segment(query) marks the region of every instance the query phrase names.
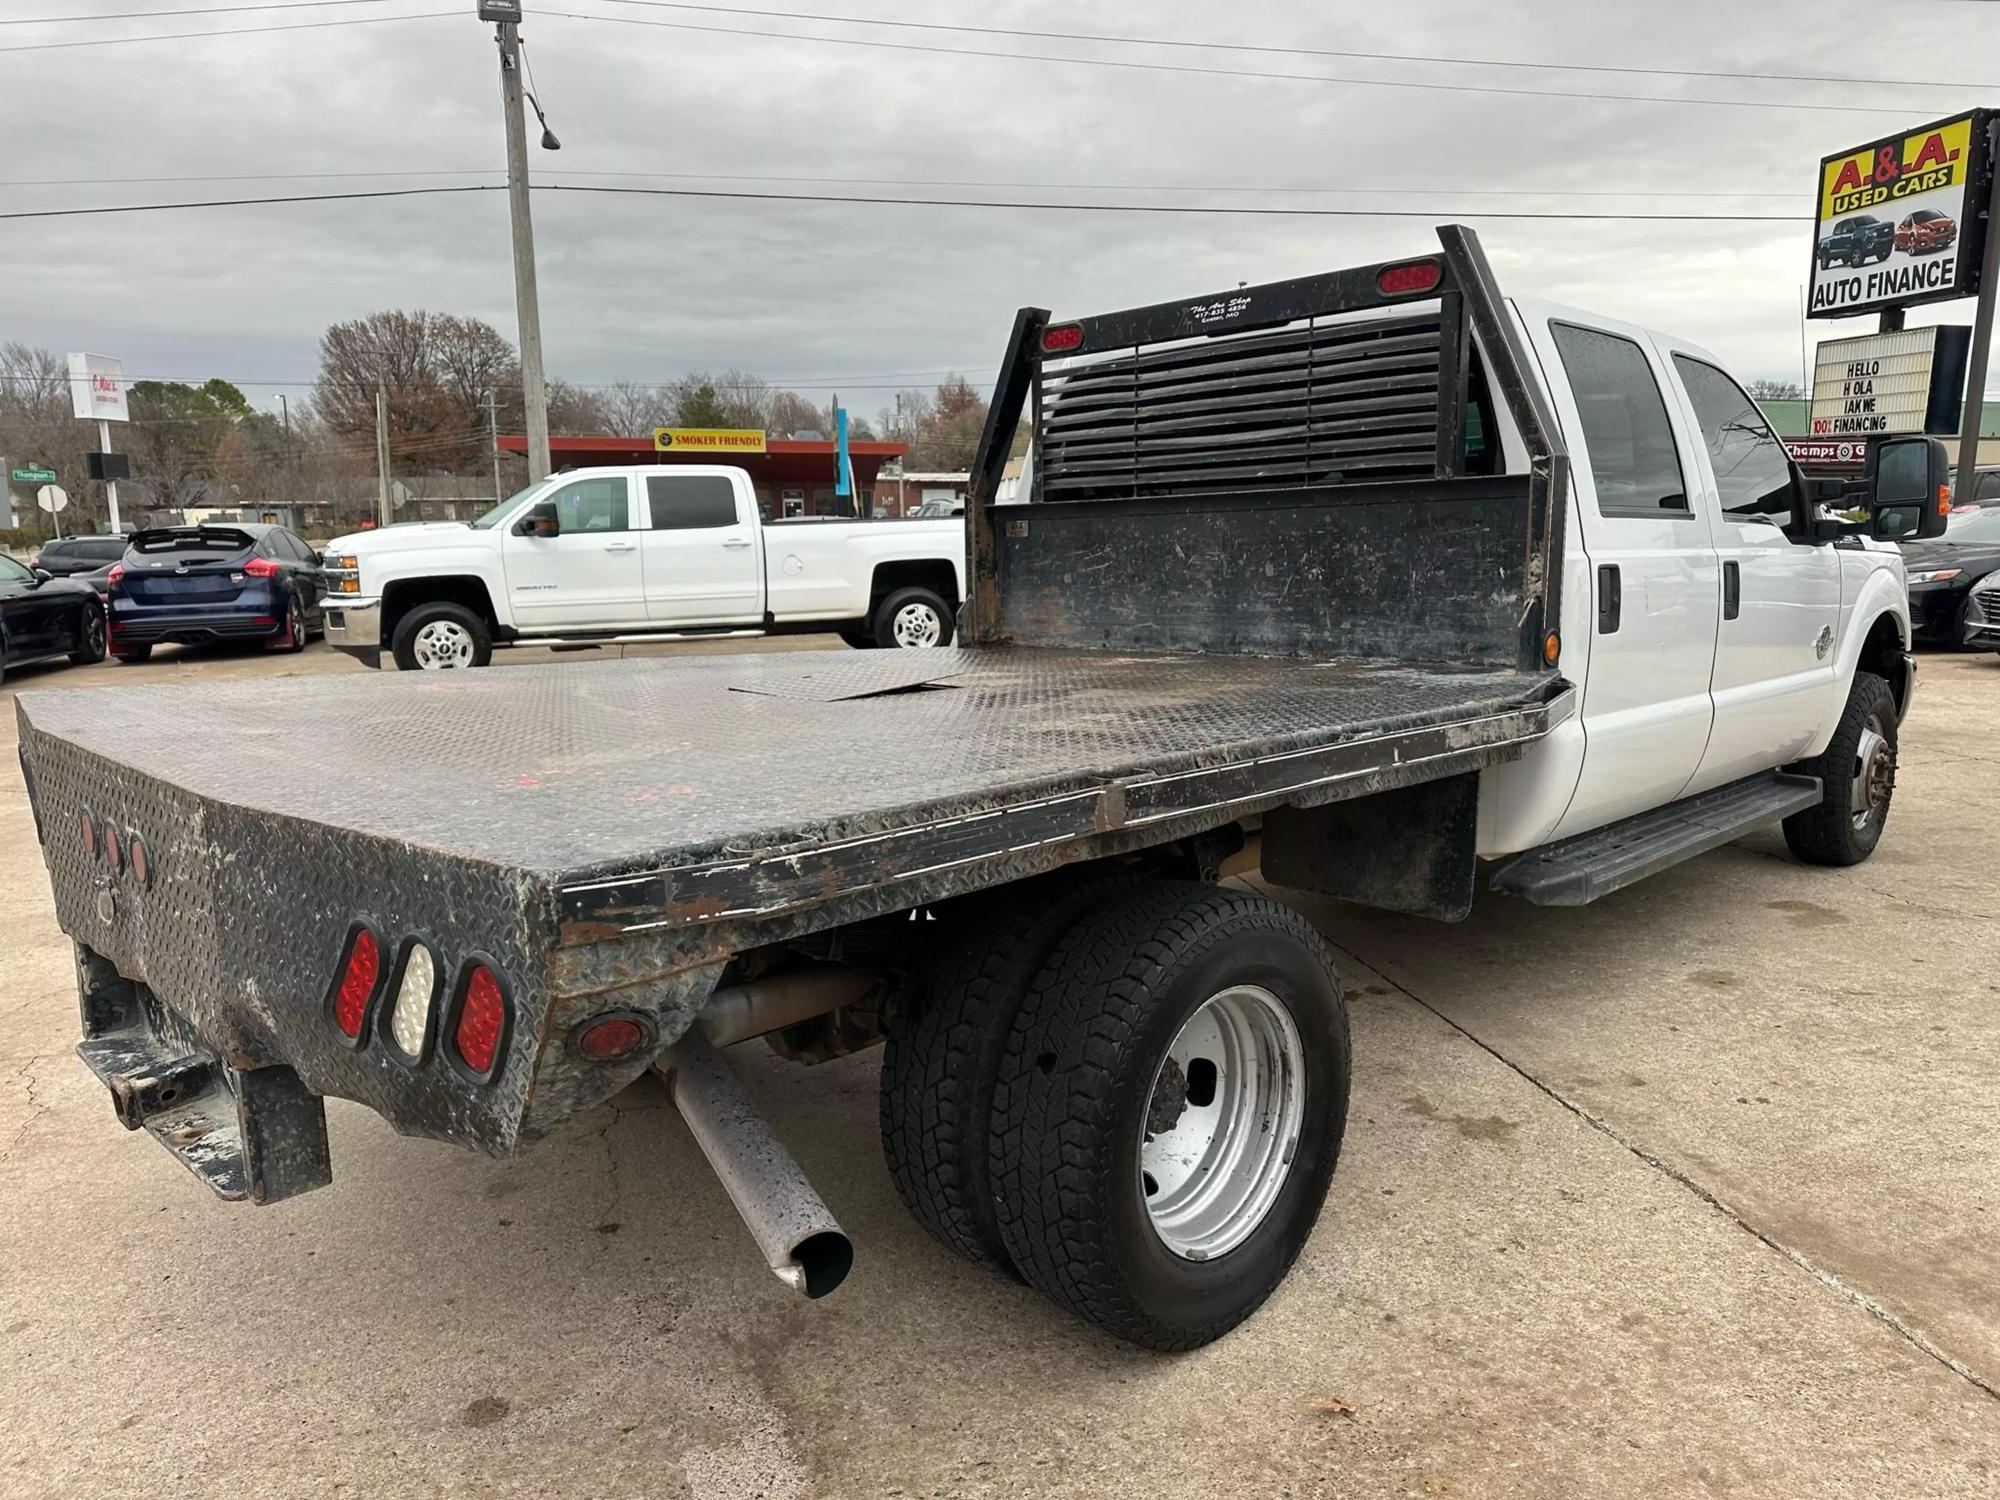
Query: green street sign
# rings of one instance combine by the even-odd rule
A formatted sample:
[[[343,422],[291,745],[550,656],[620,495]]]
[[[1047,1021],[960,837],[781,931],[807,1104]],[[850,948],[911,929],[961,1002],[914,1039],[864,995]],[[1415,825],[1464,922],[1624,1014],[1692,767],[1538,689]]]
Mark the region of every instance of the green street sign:
[[[14,469],[11,474],[12,482],[22,484],[41,484],[54,482],[58,477],[53,470],[37,467]]]

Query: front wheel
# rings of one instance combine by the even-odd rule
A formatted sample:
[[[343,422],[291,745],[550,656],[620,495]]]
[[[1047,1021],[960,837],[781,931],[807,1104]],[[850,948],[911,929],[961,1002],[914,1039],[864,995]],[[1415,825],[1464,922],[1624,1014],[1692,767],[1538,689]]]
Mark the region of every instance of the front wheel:
[[[70,653],[70,662],[79,665],[88,665],[103,661],[106,654],[106,625],[104,612],[99,606],[86,604],[83,614],[81,635],[77,649]]]
[[[398,669],[430,671],[483,667],[490,663],[492,650],[491,636],[484,622],[465,607],[445,601],[414,606],[396,623],[391,649]]]
[[[1006,1253],[1028,1282],[1113,1335],[1152,1349],[1185,1351],[1218,1338],[1259,1308],[1286,1274],[1316,1222],[1337,1161],[1348,1107],[1350,1052],[1347,1016],[1327,948],[1298,914],[1248,892],[1177,882],[1152,882],[1097,909],[1063,936],[1023,1002],[997,1080],[989,1141],[995,1205]]]
[[[1881,838],[1894,794],[1898,730],[1896,704],[1888,682],[1875,674],[1857,671],[1840,721],[1826,750],[1818,757],[1789,769],[1819,777],[1824,788],[1821,802],[1784,820],[1783,831],[1788,846],[1799,859],[1819,865],[1851,866],[1869,857]]]
[[[943,598],[929,589],[913,587],[893,592],[882,601],[873,618],[872,625],[876,644],[885,648],[919,649],[949,646],[953,633],[953,617],[950,607]]]

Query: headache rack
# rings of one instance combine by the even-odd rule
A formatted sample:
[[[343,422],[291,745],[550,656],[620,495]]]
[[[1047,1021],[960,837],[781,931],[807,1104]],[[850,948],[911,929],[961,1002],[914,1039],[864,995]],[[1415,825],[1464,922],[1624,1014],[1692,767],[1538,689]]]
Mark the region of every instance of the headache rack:
[[[966,498],[972,572],[967,624],[972,642],[1375,657],[1542,669],[1552,663],[1567,460],[1549,410],[1472,231],[1441,226],[1440,253],[1063,322],[1034,307],[1018,313]],[[1024,410],[1033,420],[1029,506],[996,506],[1001,472]],[[1503,406],[1528,452],[1527,473],[1506,474],[1496,416]]]

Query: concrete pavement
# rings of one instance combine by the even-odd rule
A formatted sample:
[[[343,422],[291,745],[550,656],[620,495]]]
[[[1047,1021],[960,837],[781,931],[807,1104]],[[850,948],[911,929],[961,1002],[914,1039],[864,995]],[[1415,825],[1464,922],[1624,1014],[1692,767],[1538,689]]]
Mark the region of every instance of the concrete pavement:
[[[1209,1350],[1169,1359],[1108,1342],[1022,1288],[963,1266],[919,1231],[898,1204],[876,1145],[874,1055],[801,1070],[748,1046],[746,1077],[858,1244],[854,1277],[824,1303],[794,1300],[764,1270],[677,1118],[643,1085],[534,1156],[499,1163],[397,1136],[364,1109],[330,1102],[336,1185],[266,1211],[217,1204],[147,1138],[118,1130],[102,1090],[75,1059],[73,987],[12,755],[12,692],[153,674],[282,675],[356,669],[318,647],[303,655],[18,674],[0,696],[0,1385],[0,1495],[1091,1496],[1988,1496],[2000,1488],[2000,1147],[1992,1127],[2000,1037],[1994,916],[2000,913],[2000,664],[1993,658],[1927,657],[1891,828],[1876,858],[1851,873],[1802,869],[1770,837],[1750,840],[1576,912],[1490,900],[1455,930],[1298,898],[1346,952],[1357,1061],[1352,1123],[1326,1214],[1291,1279],[1257,1318]]]

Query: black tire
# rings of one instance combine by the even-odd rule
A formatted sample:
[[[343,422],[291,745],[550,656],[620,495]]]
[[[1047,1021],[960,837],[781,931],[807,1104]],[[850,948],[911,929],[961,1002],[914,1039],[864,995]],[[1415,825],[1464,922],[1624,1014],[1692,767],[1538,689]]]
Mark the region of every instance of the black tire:
[[[884,598],[872,617],[871,628],[876,645],[885,648],[904,647],[897,634],[898,619],[906,608],[924,608],[931,612],[936,633],[935,640],[923,643],[939,647],[948,646],[953,638],[954,618],[950,605],[934,591],[918,586],[895,591]],[[913,642],[907,648],[917,648],[917,643]]]
[[[1319,1214],[1337,1161],[1349,1102],[1350,1045],[1346,1012],[1326,944],[1298,914],[1250,892],[1181,882],[1155,882],[1100,907],[1064,934],[1022,1005],[996,1084],[990,1163],[1002,1240],[1013,1262],[1031,1284],[1109,1333],[1144,1347],[1172,1351],[1200,1347],[1233,1328],[1266,1300],[1294,1262]],[[1303,1110],[1285,1173],[1266,1211],[1238,1244],[1201,1261],[1175,1254],[1154,1227],[1141,1182],[1141,1150],[1160,1064],[1188,1018],[1211,998],[1234,985],[1253,985],[1278,1000],[1296,1028],[1302,1058]]]
[[[134,664],[147,662],[153,650],[151,643],[123,647],[112,650],[111,655],[122,664]]]
[[[862,650],[878,649],[878,644],[870,630],[860,629],[842,629],[838,633],[843,642],[853,649]]]
[[[414,606],[401,617],[393,631],[392,654],[398,669],[408,671],[425,670],[418,656],[418,634],[427,625],[444,622],[458,626],[470,635],[470,660],[465,664],[475,668],[487,666],[491,661],[492,641],[488,627],[480,618],[462,606],[450,602],[438,601]]]
[[[70,653],[69,660],[76,665],[90,665],[103,661],[106,654],[107,626],[103,609],[94,603],[85,606],[82,619],[83,639],[77,650]]]
[[[1874,674],[1857,671],[1841,718],[1824,753],[1788,769],[1821,778],[1824,790],[1821,803],[1785,819],[1782,827],[1788,847],[1801,861],[1828,866],[1851,866],[1866,859],[1880,841],[1893,798],[1897,751],[1897,712],[1889,682]],[[1886,743],[1861,764],[1864,738],[1871,729]],[[1864,812],[1854,810],[1857,779],[1863,782]]]
[[[995,1081],[1013,1024],[1028,989],[1061,936],[1097,904],[1142,882],[1143,877],[1121,869],[1083,869],[1053,875],[962,904],[944,918],[947,928],[915,1002],[892,1018],[884,1051],[880,1092],[880,1129],[890,1175],[913,1217],[947,1247],[980,1264],[1013,1273],[996,1221],[989,1180],[989,1132]]]

